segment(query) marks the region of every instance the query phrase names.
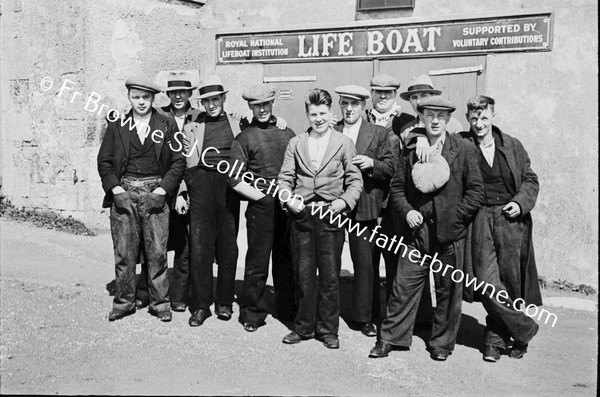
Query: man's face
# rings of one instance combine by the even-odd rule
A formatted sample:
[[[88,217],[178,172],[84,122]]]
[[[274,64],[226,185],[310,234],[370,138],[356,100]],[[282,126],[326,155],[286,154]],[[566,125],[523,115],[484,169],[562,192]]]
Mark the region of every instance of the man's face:
[[[447,110],[443,110],[427,109],[427,108],[423,110],[423,122],[425,126],[428,136],[433,137],[437,137],[445,133],[447,124],[450,118],[450,114]]]
[[[391,110],[395,102],[395,98],[397,94],[397,90],[380,90],[372,89],[371,92],[372,102],[374,107],[377,111],[381,113],[385,113]]]
[[[483,138],[490,134],[492,130],[493,121],[495,117],[495,113],[488,107],[483,110],[469,110],[466,115],[468,122],[469,122],[471,131],[476,134],[478,138]]]
[[[273,101],[270,101],[257,104],[248,104],[249,108],[253,111],[253,117],[258,121],[262,123],[268,122],[272,115]]]
[[[222,95],[217,95],[202,99],[201,100],[201,105],[203,106],[210,117],[217,117],[221,115],[224,111],[224,104],[226,100],[226,94],[220,94]]]
[[[174,109],[180,110],[184,109],[187,105],[188,101],[192,94],[192,90],[175,90],[168,92],[168,96]]]
[[[413,109],[416,114],[420,114],[419,113],[417,109],[417,102],[421,99],[431,96],[433,94],[426,92],[422,93],[417,93],[410,95],[409,100],[410,103]]]
[[[152,108],[152,103],[154,99],[154,94],[150,92],[143,90],[135,88],[131,88],[128,93],[128,98],[131,104],[134,113],[139,116],[146,116],[151,112]]]
[[[332,112],[330,108],[326,105],[323,104],[318,106],[314,105],[309,105],[307,112],[308,119],[313,131],[320,134],[327,132],[329,128],[329,124],[332,117]]]
[[[356,123],[361,116],[361,115],[366,103],[364,100],[360,100],[342,96],[339,102],[345,124],[352,125]]]

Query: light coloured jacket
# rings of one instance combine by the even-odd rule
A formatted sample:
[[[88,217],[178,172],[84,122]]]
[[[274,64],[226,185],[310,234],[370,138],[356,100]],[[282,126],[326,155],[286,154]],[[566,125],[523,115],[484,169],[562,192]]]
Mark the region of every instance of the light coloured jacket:
[[[352,158],[357,154],[352,140],[338,131],[332,130],[329,142],[319,170],[315,171],[311,164],[308,147],[309,130],[308,131],[291,139],[287,147],[282,167],[279,174],[280,189],[285,189],[302,197],[305,204],[317,196],[329,202],[339,198],[345,201],[349,210],[354,209],[361,195],[363,182],[360,170],[352,162]]]

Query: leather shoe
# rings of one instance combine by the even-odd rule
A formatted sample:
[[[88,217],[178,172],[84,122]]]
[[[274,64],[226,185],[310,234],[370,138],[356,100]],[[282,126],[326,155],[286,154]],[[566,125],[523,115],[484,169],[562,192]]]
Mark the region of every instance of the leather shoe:
[[[208,309],[197,309],[192,315],[189,320],[189,324],[191,327],[195,327],[200,326],[204,323],[206,319],[212,315],[211,311]]]
[[[294,331],[292,331],[292,332],[285,336],[284,337],[282,340],[283,343],[288,344],[295,344],[300,343],[303,339],[301,336]]]
[[[509,357],[512,358],[519,359],[523,357],[526,352],[527,352],[528,344],[522,344],[515,342],[512,348],[509,353]]]
[[[171,302],[171,310],[172,310],[176,312],[185,312],[187,308],[187,307],[186,303],[182,302]]]
[[[216,313],[218,319],[226,321],[231,320],[233,311],[231,306],[225,305],[216,305],[215,309]]]
[[[108,319],[110,322],[121,319],[127,316],[132,314],[136,312],[135,308],[130,310],[126,311],[115,309],[111,310],[109,314]]]
[[[371,322],[365,322],[367,323],[362,323],[360,326],[360,330],[362,334],[368,337],[374,337],[377,335],[377,331],[375,325]]]
[[[484,361],[493,362],[497,362],[501,357],[500,351],[498,347],[489,345],[486,345],[484,349],[483,359]]]
[[[135,301],[136,310],[137,309],[141,309],[147,307],[149,304],[149,300],[147,299],[141,299],[137,298]]]
[[[433,348],[430,352],[430,356],[433,360],[440,361],[446,361],[446,360],[451,353],[451,352],[436,348]]]
[[[172,315],[171,311],[167,311],[160,312],[156,315],[160,321],[165,322],[170,322],[172,319]]]
[[[339,338],[333,335],[323,335],[325,336],[321,336],[317,337],[317,340],[321,341],[325,347],[329,348],[330,349],[339,349]]]
[[[389,353],[392,349],[392,345],[384,341],[380,341],[382,340],[376,342],[375,347],[370,351],[369,356],[369,357],[374,358],[380,358],[387,357]]]
[[[258,329],[258,325],[256,323],[248,322],[243,324],[244,330],[246,330],[248,332],[254,332]]]

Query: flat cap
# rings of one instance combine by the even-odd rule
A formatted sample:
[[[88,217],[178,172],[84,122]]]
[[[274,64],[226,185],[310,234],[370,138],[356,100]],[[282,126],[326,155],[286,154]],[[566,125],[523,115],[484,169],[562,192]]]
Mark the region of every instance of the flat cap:
[[[373,77],[370,81],[370,88],[376,90],[396,90],[401,86],[398,80],[392,76],[385,74],[380,74]]]
[[[134,88],[150,92],[157,95],[161,90],[153,81],[145,76],[135,76],[127,79],[124,85],[129,89]]]
[[[338,86],[334,91],[341,96],[352,98],[352,99],[363,100],[370,98],[370,92],[366,89],[360,86],[351,84],[351,85]]]
[[[242,95],[243,99],[247,101],[251,105],[258,104],[271,101],[275,99],[276,94],[276,90],[274,86],[266,84],[257,84],[244,91]]]
[[[426,97],[420,100],[417,104],[417,111],[421,112],[425,109],[444,110],[449,111],[451,114],[457,107],[450,101],[438,95],[431,95],[433,96]]]

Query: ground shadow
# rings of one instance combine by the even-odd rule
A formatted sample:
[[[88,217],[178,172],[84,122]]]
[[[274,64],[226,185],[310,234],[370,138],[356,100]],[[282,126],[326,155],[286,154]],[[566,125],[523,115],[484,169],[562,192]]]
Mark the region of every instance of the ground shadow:
[[[340,317],[352,331],[359,332],[359,325],[352,320],[352,298],[354,278],[353,274],[346,270],[342,270],[339,281],[340,307]],[[483,338],[485,326],[479,323],[477,319],[463,313],[456,344],[483,351]],[[431,321],[431,302],[427,294],[423,294],[413,335],[420,338],[427,343],[430,337]],[[275,294],[272,285],[266,285],[265,297],[269,314],[286,327],[291,330],[293,325],[291,321],[285,321],[275,318]],[[375,314],[377,328],[380,329],[380,323],[385,316],[386,304],[386,281],[384,277],[379,286],[379,313]],[[239,298],[242,294],[243,280],[235,280],[235,302],[239,304]],[[116,282],[113,280],[105,285],[110,296],[114,296]],[[217,279],[213,276],[213,291],[215,291]],[[167,271],[170,279],[173,272],[170,267]],[[239,313],[234,313],[234,319],[239,319]],[[138,283],[140,275],[136,273],[136,284]]]

